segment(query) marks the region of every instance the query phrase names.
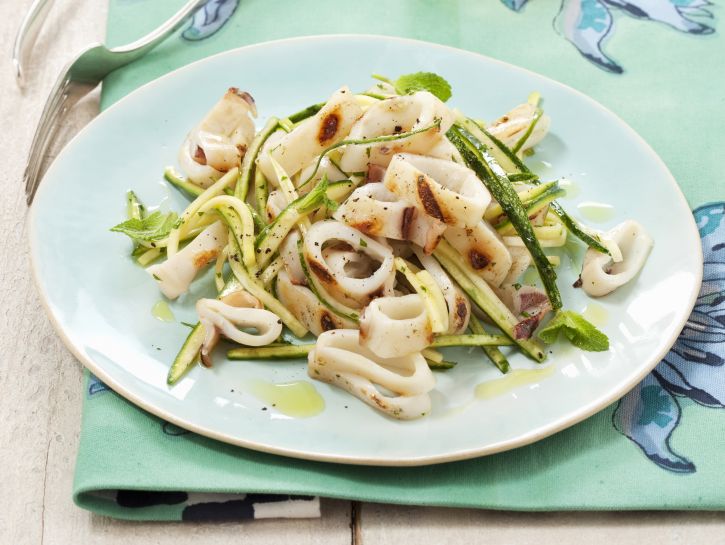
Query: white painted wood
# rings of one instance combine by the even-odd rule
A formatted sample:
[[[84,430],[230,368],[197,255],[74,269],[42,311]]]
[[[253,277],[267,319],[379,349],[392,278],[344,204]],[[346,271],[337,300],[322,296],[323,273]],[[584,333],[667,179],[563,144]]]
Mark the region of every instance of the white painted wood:
[[[363,544],[392,545],[411,543],[418,545],[583,545],[641,545],[645,544],[674,545],[705,543],[712,545],[725,545],[725,512],[597,512],[519,513],[481,510],[433,508],[364,504],[360,513]]]
[[[105,2],[94,0],[57,0],[36,45],[27,75],[29,89],[22,95],[15,87],[8,53],[20,20],[32,0],[17,0],[0,4],[0,104],[2,167],[0,209],[0,462],[0,544],[102,545],[136,543],[183,545],[232,543],[249,544],[300,544],[341,545],[351,542],[349,502],[324,500],[322,518],[318,520],[268,520],[237,524],[131,523],[100,517],[76,508],[70,497],[80,421],[81,397],[81,368],[58,339],[43,312],[30,276],[26,240],[24,193],[20,183],[26,155],[45,98],[60,69],[80,46],[101,38],[105,27]],[[619,545],[634,543],[703,543],[725,545],[725,513],[616,513],[522,514],[485,511],[403,507],[363,504],[357,544],[417,543],[421,545],[449,543],[596,544],[614,541]],[[98,112],[98,93],[76,108],[60,139],[69,138]]]

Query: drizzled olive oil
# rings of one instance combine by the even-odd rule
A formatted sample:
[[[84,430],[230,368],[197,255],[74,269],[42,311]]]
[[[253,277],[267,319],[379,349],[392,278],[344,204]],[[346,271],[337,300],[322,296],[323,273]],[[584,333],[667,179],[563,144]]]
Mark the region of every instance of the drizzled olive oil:
[[[603,327],[608,322],[609,314],[606,308],[599,304],[592,302],[586,306],[582,313],[583,317],[597,327]]]
[[[615,210],[613,206],[605,203],[590,201],[586,201],[581,203],[577,206],[582,217],[589,221],[601,223],[606,222],[614,218],[615,214]]]
[[[550,365],[539,369],[525,369],[515,370],[508,373],[503,377],[498,379],[481,383],[476,386],[475,391],[475,397],[479,399],[491,399],[502,395],[522,386],[536,383],[550,376],[554,370],[554,365]]]
[[[152,316],[157,319],[164,322],[171,322],[175,320],[175,317],[172,311],[167,302],[163,300],[160,300],[154,304],[151,311]]]
[[[268,405],[269,409],[275,410],[287,416],[295,418],[305,418],[314,416],[322,412],[325,407],[324,401],[311,383],[304,381],[277,384],[261,380],[255,380],[246,385],[250,393]]]

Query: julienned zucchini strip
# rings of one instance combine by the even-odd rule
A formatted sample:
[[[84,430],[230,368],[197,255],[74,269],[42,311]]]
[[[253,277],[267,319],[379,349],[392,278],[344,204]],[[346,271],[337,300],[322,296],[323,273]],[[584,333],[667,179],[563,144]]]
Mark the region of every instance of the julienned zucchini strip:
[[[514,329],[518,321],[508,308],[504,305],[485,281],[469,268],[457,252],[447,241],[443,240],[439,244],[433,255],[441,264],[448,273],[459,285],[472,301],[484,311],[502,331],[506,335],[514,341],[529,356],[540,363],[546,358],[545,353],[540,345],[536,341],[529,339],[515,339]]]
[[[233,208],[223,208],[218,211],[231,231],[233,235],[229,237],[231,245],[229,260],[230,267],[234,275],[244,289],[259,300],[263,305],[278,316],[294,335],[300,338],[307,334],[307,329],[282,303],[266,290],[264,286],[255,276],[255,271],[249,272],[243,263],[243,252],[240,239],[237,235],[241,228],[241,220]]]
[[[304,344],[280,344],[261,347],[247,347],[230,349],[227,353],[227,357],[232,360],[263,359],[289,359],[306,357],[316,345],[315,343],[306,343]],[[481,346],[483,342],[493,346],[497,343],[511,344],[507,338],[501,336],[481,335],[456,335],[452,336],[441,336],[436,338],[431,345],[432,347],[469,346]],[[453,366],[448,362],[432,362],[428,359],[430,367],[449,368]]]
[[[448,370],[454,368],[457,364],[457,362],[444,360],[438,361],[434,361],[428,358],[425,358],[429,368],[434,371],[443,371]]]
[[[164,178],[178,189],[192,197],[196,198],[204,192],[204,189],[190,182],[175,171],[173,167],[169,166],[164,169]]]
[[[525,204],[525,210],[528,218],[530,219],[544,208],[551,205],[554,200],[565,195],[565,191],[555,186],[550,188],[541,194],[541,195]],[[502,235],[507,235],[512,234],[513,226],[509,218],[508,217],[501,222],[495,225],[495,229]]]
[[[258,268],[254,245],[254,221],[252,216],[245,204],[234,197],[225,195],[216,197],[207,202],[199,209],[199,213],[214,210],[220,215],[230,230],[236,243],[241,250],[240,256],[246,268],[255,270]]]
[[[515,344],[508,336],[484,334],[458,335],[443,335],[435,337],[430,346],[434,348],[458,346],[509,346]]]
[[[481,141],[488,149],[491,154],[498,163],[507,173],[510,181],[526,181],[536,185],[540,184],[538,176],[529,169],[505,144],[489,133],[480,125],[470,118],[459,121],[461,125]],[[578,238],[589,247],[603,253],[609,254],[608,250],[597,239],[586,232],[581,227],[561,206],[558,202],[552,202],[551,207],[552,211],[560,218],[571,234]]]
[[[235,196],[242,201],[246,200],[247,194],[250,184],[254,178],[256,167],[256,160],[259,153],[267,139],[277,128],[279,124],[279,119],[275,117],[270,117],[266,124],[254,138],[246,151],[240,167],[240,173],[235,190]]]
[[[461,154],[466,163],[478,176],[501,206],[532,256],[532,260],[538,271],[554,311],[562,308],[562,302],[556,282],[556,273],[546,257],[535,235],[527,213],[518,196],[508,179],[496,172],[493,167],[499,168],[492,157],[488,154],[484,145],[463,127],[454,125],[447,133],[449,139]]]
[[[299,221],[315,210],[328,202],[327,193],[328,183],[325,177],[315,188],[306,195],[298,198],[287,205],[279,214],[272,223],[268,224],[257,236],[255,242],[256,251],[258,256],[259,267],[263,268],[268,264],[284,239]]]
[[[198,321],[193,327],[175,358],[167,374],[167,384],[172,385],[176,383],[193,365],[196,361],[205,336],[205,327]],[[231,278],[225,285],[218,295],[219,299],[232,292],[238,290],[242,287],[235,278]]]
[[[134,191],[129,190],[126,195],[127,199],[127,219],[144,219],[146,212],[145,207],[137,196]]]
[[[504,354],[496,346],[481,346],[484,352],[495,366],[504,374],[508,373],[510,369],[510,365]],[[471,314],[469,321],[469,327],[474,334],[485,334],[486,332],[482,324],[475,315]]]
[[[515,154],[519,152],[531,135],[535,127],[538,123],[543,114],[543,110],[537,107],[534,112],[531,123],[528,126],[526,131],[522,136],[516,143],[511,151]]]
[[[314,342],[309,344],[297,344],[272,345],[261,347],[247,347],[231,349],[227,353],[228,359],[235,360],[264,359],[268,359],[272,360],[279,359],[294,359],[306,357],[315,346]]]
[[[323,108],[326,102],[321,102],[316,104],[311,105],[303,109],[288,116],[287,119],[293,123],[297,123],[315,115],[317,113]]]
[[[535,185],[517,193],[523,205],[527,205],[541,196],[553,188],[554,190],[558,190],[558,180],[546,183]],[[499,203],[492,203],[486,210],[484,214],[484,219],[495,226],[506,219],[504,211]]]

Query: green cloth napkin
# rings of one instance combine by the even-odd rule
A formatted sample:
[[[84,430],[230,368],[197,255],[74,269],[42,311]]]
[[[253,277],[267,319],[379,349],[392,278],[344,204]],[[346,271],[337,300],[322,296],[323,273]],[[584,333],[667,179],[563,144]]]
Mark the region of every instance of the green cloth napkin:
[[[187,63],[230,48],[291,36],[333,33],[372,33],[416,38],[471,50],[539,72],[585,92],[621,116],[655,148],[678,180],[693,208],[702,236],[706,262],[705,282],[695,313],[676,346],[659,367],[621,401],[580,424],[530,446],[484,458],[420,468],[381,468],[346,466],[289,459],[231,446],[183,431],[131,405],[90,376],[87,382],[74,491],[75,501],[84,508],[115,517],[164,520],[187,518],[177,494],[203,492],[311,495],[395,503],[525,510],[642,509],[725,509],[725,410],[725,364],[725,202],[725,181],[719,168],[725,118],[724,24],[719,18],[722,6],[696,0],[542,0],[464,1],[398,0],[384,3],[360,0],[211,0],[191,27],[169,39],[142,60],[111,75],[104,84],[102,106],[106,107],[138,86]],[[181,0],[110,0],[108,40],[111,45],[128,42],[156,26],[182,4]],[[118,502],[118,491],[156,491],[157,502]]]

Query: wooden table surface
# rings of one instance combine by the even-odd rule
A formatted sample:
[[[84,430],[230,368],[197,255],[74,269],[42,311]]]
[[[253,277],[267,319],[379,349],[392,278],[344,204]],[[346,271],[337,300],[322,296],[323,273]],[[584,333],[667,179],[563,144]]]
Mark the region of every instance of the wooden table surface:
[[[692,543],[725,545],[725,513],[702,512],[518,513],[479,510],[407,507],[322,500],[322,518],[309,520],[268,520],[229,524],[161,523],[137,523],[113,520],[78,509],[71,500],[74,461],[78,442],[81,406],[81,366],[64,347],[45,316],[31,278],[26,239],[26,207],[21,178],[32,135],[47,95],[62,66],[83,46],[104,36],[106,3],[98,0],[57,0],[33,50],[24,94],[16,88],[9,54],[19,23],[32,0],[5,1],[0,7],[0,119],[4,128],[0,133],[0,148],[6,170],[2,178],[0,261],[0,345],[3,365],[0,374],[0,484],[0,544],[100,545],[137,543],[185,545],[233,543],[248,544],[342,545],[351,543],[436,545],[444,543],[529,544],[599,544]],[[59,144],[65,141],[98,113],[97,92],[77,107],[61,131]]]

